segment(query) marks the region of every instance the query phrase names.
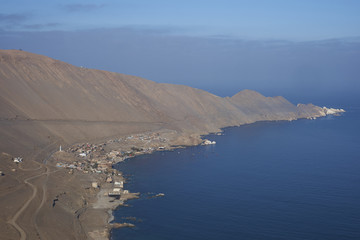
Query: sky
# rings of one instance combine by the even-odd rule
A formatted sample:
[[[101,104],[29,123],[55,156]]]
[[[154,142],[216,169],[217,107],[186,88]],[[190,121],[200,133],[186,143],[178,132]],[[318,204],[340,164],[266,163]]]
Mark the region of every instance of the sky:
[[[221,96],[230,96],[243,89],[250,88],[269,96],[282,95],[293,101],[305,101],[320,102],[333,96],[334,102],[350,96],[356,96],[360,88],[359,78],[360,74],[360,1],[355,0],[191,0],[174,1],[170,0],[140,0],[76,1],[15,0],[9,1],[0,0],[0,49],[19,49],[49,56],[79,66],[106,70],[139,76],[158,82],[181,84],[203,89]]]

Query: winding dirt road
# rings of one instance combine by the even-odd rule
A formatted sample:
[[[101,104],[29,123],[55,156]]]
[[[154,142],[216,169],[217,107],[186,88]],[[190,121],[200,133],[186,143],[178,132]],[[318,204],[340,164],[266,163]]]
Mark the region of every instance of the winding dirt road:
[[[24,183],[28,185],[32,188],[33,192],[32,195],[21,208],[17,211],[13,217],[13,218],[8,221],[9,224],[13,225],[20,234],[20,240],[25,240],[26,238],[26,232],[15,222],[18,218],[24,211],[29,205],[31,202],[36,196],[38,192],[37,187],[28,181],[30,181],[41,176],[45,175],[47,176],[45,180],[42,185],[43,191],[42,198],[41,202],[35,212],[34,215],[35,228],[38,235],[42,240],[41,236],[38,225],[37,226],[36,219],[38,214],[40,210],[43,206],[46,200],[46,193],[47,189],[46,184],[48,180],[48,178],[50,174],[59,171],[57,170],[50,172],[50,169],[46,166],[45,165],[46,171],[46,172],[30,177],[24,180]]]
[[[11,225],[20,233],[20,240],[26,240],[27,236],[26,232],[19,226],[16,222],[20,215],[27,209],[29,205],[38,194],[38,190],[36,186],[29,181],[33,180],[46,174],[46,178],[42,184],[42,191],[41,202],[35,212],[33,216],[35,228],[36,232],[40,239],[42,239],[40,233],[39,228],[36,222],[37,216],[40,210],[43,206],[46,200],[46,195],[47,189],[46,184],[48,180],[50,174],[59,171],[57,170],[50,172],[49,168],[46,164],[47,160],[52,156],[55,151],[52,151],[43,161],[43,163],[39,163],[35,161],[40,167],[33,169],[24,169],[19,166],[22,171],[36,171],[45,168],[46,170],[45,172],[29,177],[24,180],[24,183],[29,186],[32,190],[32,195],[24,204],[13,216],[7,223]],[[50,148],[57,143],[52,143],[42,150],[46,151]],[[40,156],[38,154],[36,157]]]
[[[29,182],[31,180],[41,176],[45,174],[47,174],[47,172],[46,172],[28,178],[24,180],[24,183],[30,186],[33,192],[32,195],[25,203],[14,215],[8,222],[9,224],[13,225],[20,234],[20,240],[25,240],[26,238],[26,234],[24,230],[16,223],[16,221],[18,218],[24,211],[29,205],[31,202],[36,196],[38,191],[37,190],[36,186]]]
[[[35,228],[37,233],[41,240],[42,239],[41,234],[39,228],[37,224],[37,217],[40,210],[43,206],[46,200],[46,193],[47,189],[46,182],[47,184],[50,173],[56,172],[57,171],[50,172],[48,167],[45,168],[47,169],[45,173],[46,174],[46,178],[42,185],[42,190],[43,194],[42,195],[42,199],[40,204],[36,210],[34,214],[34,222]]]

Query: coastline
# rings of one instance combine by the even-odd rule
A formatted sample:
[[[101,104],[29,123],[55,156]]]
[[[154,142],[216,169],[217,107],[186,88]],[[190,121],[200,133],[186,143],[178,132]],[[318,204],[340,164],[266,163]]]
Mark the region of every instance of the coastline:
[[[356,192],[357,187],[353,180],[356,175],[358,151],[354,150],[359,142],[357,122],[360,116],[359,111],[347,109],[347,113],[338,117],[330,116],[313,120],[302,119],[295,121],[259,122],[239,127],[224,128],[223,136],[211,134],[205,138],[218,142],[215,146],[198,146],[140,156],[120,164],[116,167],[130,177],[129,190],[142,192],[141,199],[129,201],[132,207],[120,208],[114,212],[116,221],[121,222],[131,217],[136,229],[112,229],[111,239],[165,239],[169,238],[180,239],[192,239],[219,238],[236,240],[237,235],[245,239],[268,238],[275,236],[279,238],[297,239],[298,235],[295,229],[300,229],[309,239],[327,235],[327,224],[318,229],[316,224],[322,220],[335,227],[330,231],[334,237],[345,224],[344,232],[349,238],[359,236],[360,233],[351,220],[353,213],[350,209],[342,211],[344,198],[349,201],[349,205],[356,207],[360,195],[348,195],[350,189]],[[157,192],[162,192],[166,194],[165,198],[147,200],[147,196]],[[334,206],[333,202],[337,206],[339,218],[332,218]],[[296,218],[289,217],[288,213],[294,213]],[[302,217],[310,221],[298,222]],[[342,214],[350,217],[341,219]],[[291,231],[284,234],[291,226]],[[344,181],[339,182],[340,175]],[[337,146],[345,147],[340,150]]]
[[[96,143],[86,143],[71,145],[61,152],[57,152],[52,156],[52,160],[49,164],[56,166],[62,170],[69,171],[70,174],[78,173],[87,178],[87,185],[89,186],[96,182],[97,187],[87,187],[93,190],[91,196],[87,199],[88,204],[82,207],[83,211],[80,216],[77,216],[83,228],[88,239],[110,239],[111,228],[134,227],[134,225],[126,222],[116,223],[110,223],[114,220],[113,211],[120,206],[126,206],[126,201],[130,199],[138,198],[140,193],[132,193],[125,189],[123,184],[127,181],[120,172],[113,168],[113,165],[133,157],[144,154],[150,154],[156,151],[165,151],[188,146],[201,144],[202,142],[200,133],[196,138],[194,134],[187,137],[172,130],[160,130],[123,136],[118,138],[109,139],[105,141]],[[115,191],[119,192],[119,196],[108,196]]]
[[[157,149],[152,150],[154,151],[140,153],[133,156],[132,157],[143,154],[150,154],[156,151],[172,150],[174,149],[181,148],[189,146],[202,145],[215,144],[215,142],[211,142],[211,140],[209,144],[207,138],[205,137],[211,134],[217,134],[217,135],[221,134],[223,128],[221,128],[220,131],[213,132],[209,132],[205,134],[200,134],[196,137],[193,135],[190,137],[195,139],[197,138],[201,139],[200,143],[199,141],[193,144],[179,145],[173,144],[176,143],[180,143],[178,142],[169,142],[169,145],[166,147],[161,147]],[[119,204],[119,205],[108,208],[109,217],[108,222],[110,225],[110,228],[108,228],[108,239],[110,239],[111,235],[110,236],[111,230],[112,228],[121,227],[134,227],[134,225],[133,224],[129,224],[125,222],[123,223],[119,223],[111,224],[109,223],[114,220],[113,211],[120,206],[124,206],[124,203],[131,198],[127,198],[129,199],[124,199],[124,202],[120,203]],[[328,115],[338,115],[346,111],[342,109],[335,109],[331,108],[329,109],[324,107],[324,114],[319,115],[311,117],[306,117],[305,119],[315,120],[318,117],[324,117]],[[271,121],[292,121],[295,119],[284,119],[286,120],[269,120]],[[240,126],[227,126],[230,127],[239,127],[243,125],[238,125]],[[137,198],[138,194],[141,194],[136,192],[137,196],[133,198]],[[298,118],[294,120],[303,119],[305,118],[303,118]],[[117,164],[119,162],[117,162],[113,164]],[[261,121],[256,121],[255,123]],[[249,124],[253,124],[254,123],[249,123]],[[228,127],[223,127],[226,128]]]
[[[39,177],[47,173],[46,185],[48,189],[43,200],[46,204],[39,206],[33,219],[38,219],[39,225],[32,233],[28,230],[27,235],[33,236],[37,234],[44,237],[48,235],[46,226],[41,228],[40,224],[48,225],[52,222],[44,213],[59,209],[70,213],[74,223],[63,228],[69,230],[80,239],[110,239],[111,228],[126,227],[134,227],[127,222],[119,223],[110,223],[113,219],[113,211],[120,206],[124,206],[127,200],[138,197],[138,193],[132,193],[119,186],[120,198],[116,199],[107,195],[115,189],[114,183],[126,181],[121,173],[113,169],[113,165],[126,159],[142,154],[150,154],[156,151],[170,150],[183,147],[198,145],[204,142],[206,135],[219,132],[227,125],[217,131],[211,132],[180,132],[173,130],[163,129],[130,135],[126,135],[94,143],[86,143],[70,145],[64,150],[53,153],[51,157],[42,158],[39,169],[50,169],[43,173],[39,173]],[[301,118],[311,119],[328,115],[324,112]],[[27,162],[18,165],[12,164],[11,168],[25,169]],[[296,119],[274,119],[273,121],[291,121]],[[91,186],[93,182],[97,182],[100,188]],[[23,226],[26,219],[17,220]],[[111,182],[106,182],[110,174],[112,178]],[[332,110],[333,114],[344,112]],[[47,152],[53,152],[54,145]],[[33,159],[39,161],[39,156]],[[263,121],[271,121],[266,119]]]
[[[3,85],[0,105],[4,108],[0,117],[0,205],[3,210],[0,214],[0,230],[3,235],[11,239],[108,239],[110,227],[132,226],[128,224],[110,224],[112,210],[124,202],[127,198],[136,197],[123,188],[124,179],[121,173],[114,171],[112,166],[120,161],[141,154],[149,154],[155,151],[202,144],[205,135],[219,131],[226,127],[237,126],[262,121],[290,121],[302,118],[312,119],[342,112],[341,109],[322,108],[311,104],[299,104],[295,106],[283,97],[266,97],[257,92],[245,89],[230,97],[220,97],[199,89],[178,85],[158,83],[137,77],[98,70],[82,68],[44,56],[16,50],[0,50],[2,62],[0,72]],[[204,144],[214,144],[205,140]],[[119,197],[117,201],[111,197]]]

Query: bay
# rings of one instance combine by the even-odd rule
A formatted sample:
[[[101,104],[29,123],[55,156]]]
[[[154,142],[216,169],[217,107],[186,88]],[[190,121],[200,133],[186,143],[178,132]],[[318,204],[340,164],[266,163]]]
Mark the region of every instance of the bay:
[[[222,136],[213,135],[205,136],[218,144],[207,146],[196,146],[172,151],[156,152],[150,155],[142,155],[119,164],[115,167],[129,177],[124,187],[132,192],[141,192],[141,199],[128,201],[129,207],[122,207],[114,212],[116,222],[133,222],[137,227],[112,230],[112,239],[193,239],[197,240],[204,239],[315,239],[360,239],[360,108],[348,106],[343,116],[329,116],[313,120],[306,120],[270,122],[261,122],[237,127],[225,128]],[[165,193],[164,197],[152,198],[156,193]]]

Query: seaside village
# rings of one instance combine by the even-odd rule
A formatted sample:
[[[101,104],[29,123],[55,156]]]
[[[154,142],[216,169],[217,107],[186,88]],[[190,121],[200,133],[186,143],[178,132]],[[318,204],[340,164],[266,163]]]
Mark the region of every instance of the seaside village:
[[[65,168],[69,170],[69,174],[71,174],[75,171],[80,171],[84,173],[95,173],[105,175],[104,182],[113,184],[113,189],[108,191],[108,196],[114,197],[118,197],[122,194],[128,194],[128,190],[123,190],[124,184],[124,179],[118,171],[112,168],[113,165],[126,159],[138,155],[151,153],[157,150],[167,150],[171,149],[170,141],[171,133],[162,134],[157,132],[152,132],[144,134],[137,134],[116,139],[112,139],[102,143],[97,144],[85,143],[72,146],[66,149],[65,152],[72,154],[74,161],[70,162],[63,162],[57,161],[56,166],[60,168]],[[203,145],[208,145],[215,144],[215,141],[204,140]],[[101,183],[93,182],[92,185],[93,188],[98,188]]]
[[[59,159],[56,160],[56,167],[68,169],[68,173],[73,175],[74,171],[79,171],[85,174],[93,173],[101,175],[102,182],[92,182],[91,186],[94,188],[100,188],[103,183],[112,184],[112,188],[108,190],[107,195],[110,197],[119,197],[124,194],[129,194],[128,190],[124,190],[124,179],[121,174],[117,170],[112,168],[113,165],[126,159],[141,154],[151,153],[156,150],[169,149],[169,140],[158,133],[150,133],[146,134],[140,134],[128,136],[121,138],[108,140],[104,142],[96,144],[88,143],[78,144],[70,147],[64,150],[60,147],[59,152],[65,152],[71,155],[71,161],[62,161]]]
[[[66,169],[70,175],[77,171],[86,174],[95,174],[99,176],[94,179],[102,179],[91,183],[92,188],[98,189],[101,187],[106,185],[107,192],[105,193],[110,197],[120,198],[121,195],[129,194],[129,190],[124,190],[124,179],[121,173],[112,167],[113,165],[126,159],[137,155],[151,153],[154,151],[164,150],[168,150],[172,148],[170,141],[174,133],[170,132],[160,133],[158,132],[151,132],[143,134],[138,134],[115,139],[111,139],[101,143],[84,143],[71,146],[64,150],[61,145],[58,152],[53,155],[56,167]],[[210,145],[215,144],[215,141],[210,141],[205,139],[201,145]],[[14,162],[18,164],[22,162],[24,158],[18,157],[13,159]]]

